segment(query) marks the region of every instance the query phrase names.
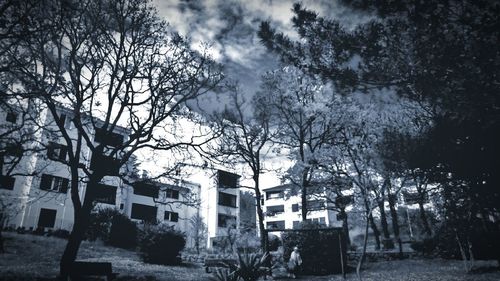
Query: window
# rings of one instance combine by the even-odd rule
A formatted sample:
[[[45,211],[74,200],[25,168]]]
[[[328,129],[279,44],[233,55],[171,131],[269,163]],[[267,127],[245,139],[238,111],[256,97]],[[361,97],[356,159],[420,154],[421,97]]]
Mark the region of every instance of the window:
[[[41,208],[38,222],[38,227],[47,227],[51,228],[54,227],[56,216],[57,211],[53,209],[49,209]]]
[[[284,229],[285,227],[285,221],[274,221],[272,222],[267,222],[266,226],[268,226],[265,228],[270,229]]]
[[[312,222],[320,225],[326,225],[326,221],[324,217],[320,217],[322,218],[315,218],[307,219],[308,222]]]
[[[292,212],[298,212],[299,210],[299,204],[293,204],[292,207]]]
[[[15,182],[15,178],[12,176],[10,176],[0,175],[0,189],[2,189],[13,190],[14,188]]]
[[[264,198],[261,198],[260,200],[261,206],[264,206],[265,200],[264,202]]]
[[[237,221],[237,220],[236,216],[227,215],[223,214],[218,214],[218,226],[221,227],[235,226]]]
[[[164,217],[164,221],[165,220],[173,222],[178,222],[178,219],[179,217],[177,212],[165,211]]]
[[[278,205],[274,206],[267,206],[266,211],[266,215],[269,216],[273,216],[277,214],[283,213],[284,211],[284,205]]]
[[[238,186],[238,180],[239,176],[235,174],[219,170],[218,171],[218,179],[219,187],[222,188],[237,188]]]
[[[16,113],[12,112],[8,112],[6,117],[6,121],[10,122],[11,123],[16,123],[17,121],[17,117],[18,115]]]
[[[293,221],[293,229],[297,229],[300,228],[300,221]]]
[[[179,192],[178,190],[170,189],[166,189],[166,197],[168,198],[179,199]]]
[[[95,151],[92,156],[90,165],[90,169],[93,170],[98,170],[102,171],[105,175],[114,176],[118,176],[121,164],[119,159],[116,159],[110,156],[105,155],[104,152],[100,151]]]
[[[9,143],[3,148],[4,155],[6,156],[21,157],[23,154],[24,149],[22,145],[23,144]]]
[[[218,204],[224,206],[232,207],[236,208],[237,206],[236,200],[237,202],[237,196],[235,195],[230,194],[222,192],[219,192],[219,199]]]
[[[47,155],[49,159],[57,161],[65,161],[67,157],[67,146],[60,144],[55,143],[50,141],[47,150]]]
[[[151,197],[156,198],[160,197],[159,196],[159,189],[157,186],[150,184],[142,182],[139,182],[134,184],[133,189],[134,194]]]
[[[123,143],[124,136],[120,134],[101,129],[102,128],[96,128],[95,136],[94,140],[105,145],[113,147],[117,147]]]
[[[279,199],[283,198],[283,192],[281,191],[268,191],[270,192],[266,192],[266,200],[273,199]]]
[[[156,222],[157,214],[157,207],[133,203],[132,205],[131,214],[131,218],[134,219],[142,220],[150,222]]]
[[[320,210],[324,209],[324,202],[320,200],[312,200],[307,202],[307,210],[310,211]]]
[[[72,120],[65,115],[66,114],[62,114],[61,113],[60,118],[64,124],[64,128],[69,129],[73,128],[72,127]]]
[[[114,205],[116,204],[116,194],[117,188],[118,187],[109,185],[103,184],[96,184],[98,185],[89,188],[88,192],[92,192],[94,197],[94,200],[99,203]]]
[[[351,195],[347,196],[338,196],[335,200],[336,205],[339,206],[344,206],[344,207],[348,205],[353,203],[353,196]]]
[[[62,193],[66,193],[68,189],[69,183],[69,179],[50,175],[46,174],[42,174],[40,185],[40,189],[45,190],[58,192]]]

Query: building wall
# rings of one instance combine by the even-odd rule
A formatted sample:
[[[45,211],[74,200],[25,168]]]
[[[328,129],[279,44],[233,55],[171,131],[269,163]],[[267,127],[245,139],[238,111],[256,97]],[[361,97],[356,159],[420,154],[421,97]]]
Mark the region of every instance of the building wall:
[[[285,197],[285,193],[289,192],[289,187],[284,186],[282,187],[274,187],[263,190],[263,210],[265,214],[264,219],[264,224],[266,229],[279,228],[292,229],[296,227],[296,225],[302,221],[301,208],[301,199],[300,195],[289,195]],[[309,211],[307,218],[312,221],[318,222],[327,226],[337,227],[341,225],[341,221],[338,221],[336,217],[336,212],[328,209],[327,203],[324,200],[316,199],[322,201],[324,209]],[[281,206],[283,206],[283,210],[281,213]],[[277,195],[279,191],[282,195]],[[275,235],[280,235],[276,231]],[[275,212],[278,208],[279,212]]]
[[[237,217],[237,226],[239,222],[239,206],[233,207],[226,207],[218,204],[219,190],[235,196],[239,205],[239,188],[220,188],[218,181],[218,169],[195,168],[188,176],[179,176],[179,181],[166,183],[156,183],[165,189],[167,185],[182,191],[178,200],[161,197],[157,201],[151,197],[135,194],[133,188],[125,184],[117,177],[107,176],[100,183],[115,186],[117,191],[114,204],[97,203],[96,208],[116,208],[131,218],[132,204],[139,204],[157,207],[157,220],[173,226],[177,229],[188,234],[191,230],[190,219],[199,213],[206,224],[208,229],[207,245],[211,246],[214,238],[224,234],[224,228],[218,227],[218,214],[226,214]],[[3,226],[20,227],[36,229],[39,221],[42,210],[55,213],[55,220],[53,226],[45,229],[72,229],[74,218],[74,210],[69,191],[61,192],[44,190],[40,188],[42,181],[43,174],[67,179],[71,179],[69,168],[62,163],[47,158],[47,151],[22,158],[16,172],[29,174],[36,170],[41,172],[36,176],[15,176],[14,190],[0,189],[0,195],[17,208],[13,213],[12,217],[5,222]],[[61,136],[56,136],[44,132],[37,136],[41,144],[52,142],[61,144],[65,143]],[[189,193],[199,198],[201,204],[197,206],[190,206],[179,203]],[[43,112],[40,118],[49,129],[56,130],[55,125],[47,112]],[[85,165],[90,168],[91,156],[90,149],[84,146],[81,153]],[[165,220],[165,211],[174,212],[179,214],[177,222]],[[80,199],[83,199],[87,188],[84,183],[80,183]],[[66,128],[71,136],[76,136],[76,129],[67,124]],[[192,246],[193,240],[187,235],[187,247]],[[5,111],[0,110],[0,120],[4,120],[6,116]],[[124,129],[118,128],[119,132],[125,136],[128,132]]]

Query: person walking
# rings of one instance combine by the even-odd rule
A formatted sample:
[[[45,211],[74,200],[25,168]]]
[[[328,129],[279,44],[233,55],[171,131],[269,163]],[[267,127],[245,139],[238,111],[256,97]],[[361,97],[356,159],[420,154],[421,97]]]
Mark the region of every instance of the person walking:
[[[298,246],[295,246],[294,249],[291,254],[290,257],[288,264],[288,268],[291,273],[292,277],[292,278],[296,278],[296,276],[299,272],[301,267],[302,262],[302,258],[301,258]]]

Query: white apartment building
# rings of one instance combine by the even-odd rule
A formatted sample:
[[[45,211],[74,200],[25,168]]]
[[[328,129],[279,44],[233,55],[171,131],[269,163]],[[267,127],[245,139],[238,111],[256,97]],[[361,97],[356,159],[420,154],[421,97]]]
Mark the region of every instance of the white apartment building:
[[[98,167],[108,169],[108,174],[97,187],[89,187],[80,181],[80,199],[84,198],[85,192],[95,192],[96,208],[116,208],[136,222],[155,220],[169,224],[189,235],[190,229],[190,219],[198,213],[207,225],[207,246],[211,247],[218,236],[224,235],[226,228],[232,224],[239,225],[239,176],[221,169],[196,168],[189,171],[189,175],[175,177],[164,182],[141,179],[133,186],[126,185],[118,176],[119,171],[111,165],[99,165],[103,159],[92,156],[88,147],[82,147],[83,165],[90,169]],[[3,227],[22,227],[26,229],[72,229],[74,218],[73,206],[69,191],[70,169],[60,161],[67,157],[67,150],[61,137],[47,132],[57,129],[50,114],[45,113],[39,118],[48,131],[38,132],[37,138],[40,146],[47,146],[46,150],[21,158],[21,162],[16,167],[15,176],[4,176],[4,170],[0,175],[0,200],[8,208],[9,214],[4,217]],[[104,134],[98,130],[91,133],[95,142],[104,143],[112,147],[126,140],[130,131],[125,128],[117,126],[112,135]],[[13,112],[0,109],[0,131],[19,121]],[[69,133],[76,135],[76,131],[67,117],[65,126]],[[70,117],[71,111],[61,108],[62,113]],[[187,234],[187,247],[193,243]],[[191,203],[198,200],[200,204],[185,204],[186,201]],[[9,155],[0,155],[5,158]]]
[[[281,185],[264,189],[263,190],[263,197],[261,201],[265,215],[265,226],[267,230],[278,229],[296,229],[302,220],[301,209],[301,199],[300,195],[291,195],[290,190],[292,185]],[[316,222],[323,225],[333,227],[339,227],[342,225],[342,221],[337,218],[337,212],[329,208],[330,204],[325,199],[321,199],[321,197],[315,198],[312,196],[308,201],[308,207],[307,221]]]

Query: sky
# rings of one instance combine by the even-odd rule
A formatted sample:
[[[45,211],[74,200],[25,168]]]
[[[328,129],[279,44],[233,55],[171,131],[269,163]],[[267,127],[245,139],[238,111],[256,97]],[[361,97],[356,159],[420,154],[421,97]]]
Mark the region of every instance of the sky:
[[[159,16],[166,20],[172,29],[190,40],[194,49],[200,48],[201,44],[209,44],[212,56],[215,60],[223,65],[225,74],[228,79],[239,83],[243,95],[250,97],[258,90],[260,77],[267,71],[279,68],[279,62],[276,55],[270,52],[261,44],[257,34],[259,26],[262,21],[269,21],[272,27],[294,39],[299,39],[293,28],[291,20],[293,16],[292,8],[296,0],[177,0],[153,0],[153,5],[157,8]],[[353,25],[361,19],[337,4],[336,0],[312,0],[300,2],[305,7],[316,12],[321,16],[338,19],[347,25]],[[290,161],[284,156],[267,159],[266,168],[276,171],[267,173],[261,176],[261,184],[263,188],[275,186],[281,184],[280,175],[291,165]],[[225,105],[225,96],[213,94],[198,103],[206,113]],[[249,179],[243,181],[241,185],[253,185]]]
[[[267,71],[272,70],[278,67],[278,61],[276,56],[265,49],[256,34],[261,21],[270,21],[272,26],[292,38],[298,38],[293,30],[291,20],[293,16],[292,7],[296,1],[288,0],[154,0],[153,5],[157,8],[159,15],[169,23],[172,29],[191,40],[193,49],[199,48],[203,44],[209,44],[213,58],[224,66],[224,73],[229,80],[238,81],[245,95],[252,95],[258,88],[260,76]],[[356,17],[337,4],[335,0],[312,0],[308,1],[302,1],[302,5],[327,17],[343,19],[347,24],[358,21]],[[200,103],[208,107],[212,104],[221,104],[215,95]]]

